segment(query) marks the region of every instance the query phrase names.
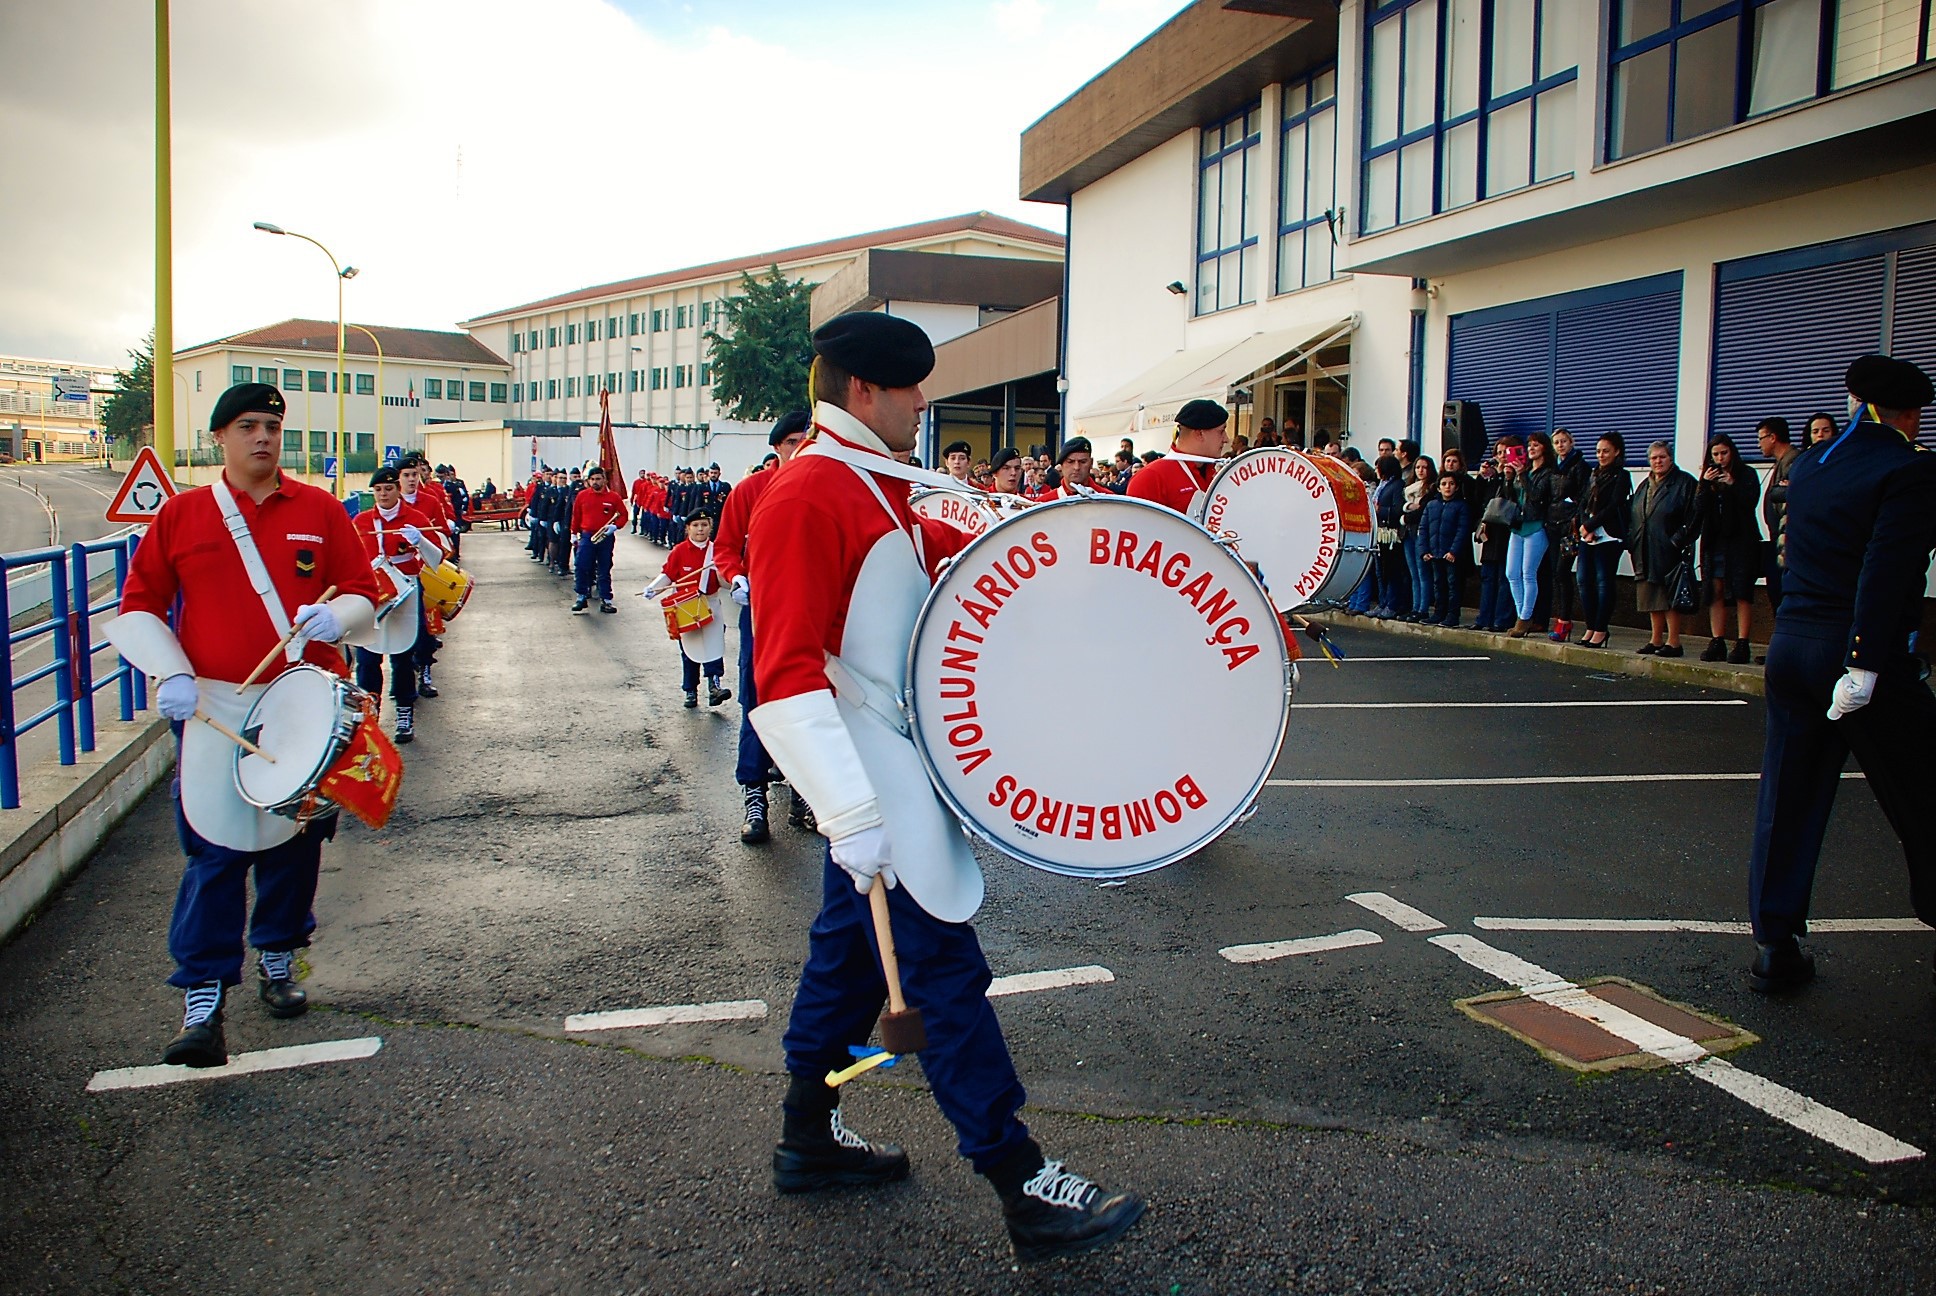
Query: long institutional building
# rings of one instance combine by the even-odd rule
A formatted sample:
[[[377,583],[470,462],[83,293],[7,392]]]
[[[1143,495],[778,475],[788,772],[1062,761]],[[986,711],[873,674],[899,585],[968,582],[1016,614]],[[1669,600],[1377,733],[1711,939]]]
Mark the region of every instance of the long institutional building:
[[[1618,429],[1635,464],[1657,438],[1694,464],[1711,433],[1724,433],[1754,459],[1756,421],[1781,414],[1798,430],[1811,411],[1846,412],[1841,373],[1857,353],[1885,350],[1936,371],[1936,62],[1929,0],[1197,0],[1028,129],[1021,142],[1021,195],[1068,207],[1068,284],[1061,370],[1071,424],[1106,445],[1127,434],[1146,447],[1166,442],[1176,406],[1196,395],[1232,401],[1245,431],[1266,415],[1358,443],[1409,435],[1436,452],[1445,402],[1476,402],[1491,434],[1567,427],[1583,440]]]

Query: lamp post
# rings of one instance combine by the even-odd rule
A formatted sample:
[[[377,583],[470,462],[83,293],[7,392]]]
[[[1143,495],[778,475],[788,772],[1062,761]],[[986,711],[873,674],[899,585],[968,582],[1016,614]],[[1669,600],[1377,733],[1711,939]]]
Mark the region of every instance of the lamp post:
[[[343,283],[358,273],[356,267],[343,267],[324,245],[312,237],[282,228],[269,222],[257,221],[252,224],[255,229],[274,235],[296,237],[319,248],[330,261],[337,280],[338,309],[337,314],[337,368],[336,383],[337,409],[335,437],[338,454],[338,468],[334,492],[339,500],[344,497],[343,487],[345,478],[343,444],[345,421],[346,376],[345,369],[345,332],[343,302]]]
[[[383,385],[383,375],[384,353],[379,340],[371,329],[358,325],[349,325],[368,336],[376,350],[377,358],[376,380],[377,416],[376,430],[377,434],[377,454],[380,463],[383,452],[383,408],[384,404]],[[339,480],[346,468],[347,450],[345,449],[339,463]]]
[[[175,437],[171,378],[173,371],[172,266],[172,172],[170,18],[169,0],[155,0],[155,219],[154,223],[156,311],[153,344],[154,383],[150,401],[154,408],[154,445],[163,460],[163,472],[172,482],[175,468]],[[172,396],[165,408],[152,395],[167,386]]]

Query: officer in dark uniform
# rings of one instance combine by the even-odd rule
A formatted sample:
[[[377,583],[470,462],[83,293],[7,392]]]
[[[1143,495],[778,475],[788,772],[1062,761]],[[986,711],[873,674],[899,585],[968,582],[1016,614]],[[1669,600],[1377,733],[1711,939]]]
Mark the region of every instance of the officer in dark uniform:
[[[1812,445],[1794,460],[1788,483],[1783,597],[1766,661],[1767,732],[1750,869],[1750,910],[1758,953],[1750,972],[1750,986],[1763,993],[1793,990],[1813,978],[1813,958],[1802,949],[1815,870],[1845,757],[1852,751],[1906,854],[1915,914],[1936,927],[1936,823],[1923,800],[1936,783],[1936,696],[1919,676],[1907,642],[1920,621],[1928,562],[1936,539],[1936,456],[1916,446],[1921,410],[1933,400],[1931,379],[1907,361],[1869,354],[1849,366],[1845,385],[1859,408],[1838,438]]]
[[[541,563],[545,561],[549,542],[549,516],[551,488],[548,472],[535,475],[527,501],[527,511],[530,517],[527,551],[532,561]]]

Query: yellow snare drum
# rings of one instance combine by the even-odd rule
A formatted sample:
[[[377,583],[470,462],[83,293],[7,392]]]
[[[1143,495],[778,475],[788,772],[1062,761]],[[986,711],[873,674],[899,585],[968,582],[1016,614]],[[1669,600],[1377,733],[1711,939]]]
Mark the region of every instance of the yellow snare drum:
[[[425,565],[420,574],[419,579],[427,609],[434,609],[446,617],[456,617],[473,591],[472,577],[447,560],[435,566]]]
[[[668,635],[672,640],[677,640],[685,634],[702,629],[714,620],[711,606],[706,596],[694,593],[684,596],[669,596],[661,601]]]

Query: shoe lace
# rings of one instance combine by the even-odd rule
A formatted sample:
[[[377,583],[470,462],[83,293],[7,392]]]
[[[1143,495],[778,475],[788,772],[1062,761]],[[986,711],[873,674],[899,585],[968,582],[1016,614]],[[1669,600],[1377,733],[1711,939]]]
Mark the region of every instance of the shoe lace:
[[[1082,1209],[1097,1190],[1094,1184],[1078,1174],[1063,1169],[1063,1161],[1046,1161],[1039,1172],[1024,1185],[1023,1193],[1053,1206],[1068,1209]]]
[[[186,992],[183,1028],[187,1029],[203,1023],[213,1016],[220,1007],[224,989],[218,981],[189,988]]]
[[[847,1128],[842,1121],[839,1109],[837,1107],[830,1115],[830,1129],[835,1142],[842,1147],[856,1149],[864,1149],[869,1146],[868,1141],[863,1137]]]
[[[292,956],[289,952],[266,951],[261,951],[260,960],[262,973],[271,981],[290,980]]]

